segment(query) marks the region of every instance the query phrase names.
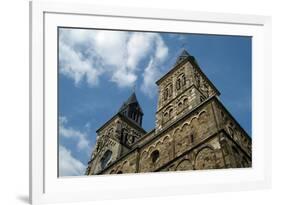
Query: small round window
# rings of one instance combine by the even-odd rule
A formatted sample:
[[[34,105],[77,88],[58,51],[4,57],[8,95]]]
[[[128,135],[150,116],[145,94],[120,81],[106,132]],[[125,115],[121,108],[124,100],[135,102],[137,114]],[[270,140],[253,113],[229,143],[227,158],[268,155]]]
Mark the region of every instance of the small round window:
[[[155,163],[159,157],[160,155],[159,151],[157,150],[156,150],[152,152],[151,155],[151,159],[153,163]]]

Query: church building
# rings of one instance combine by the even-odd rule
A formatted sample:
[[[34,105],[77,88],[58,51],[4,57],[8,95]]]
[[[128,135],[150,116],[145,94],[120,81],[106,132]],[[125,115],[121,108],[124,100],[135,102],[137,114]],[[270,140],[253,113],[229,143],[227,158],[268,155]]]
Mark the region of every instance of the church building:
[[[156,114],[156,127],[147,133],[142,127],[144,113],[137,99],[135,92],[124,102],[117,113],[97,130],[97,139],[85,175],[111,174],[133,173],[171,171],[235,168],[252,167],[252,156],[251,139],[218,98],[220,93],[217,89],[202,71],[194,57],[189,54],[186,50],[183,50],[172,68],[156,82],[158,89],[158,102]]]

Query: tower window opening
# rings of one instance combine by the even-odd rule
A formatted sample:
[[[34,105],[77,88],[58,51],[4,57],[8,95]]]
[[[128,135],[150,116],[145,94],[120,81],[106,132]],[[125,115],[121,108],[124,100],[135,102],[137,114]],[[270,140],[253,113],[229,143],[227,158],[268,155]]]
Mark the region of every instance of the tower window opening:
[[[172,117],[173,109],[170,109],[169,114],[169,118],[171,118]]]
[[[186,105],[187,105],[187,99],[186,97],[183,101],[183,104]]]
[[[182,84],[183,86],[186,85],[186,78],[184,74],[182,76]]]
[[[170,98],[172,95],[173,89],[172,91],[173,88],[171,84],[169,87],[169,94]]]
[[[167,87],[164,91],[164,99],[165,101],[168,97],[168,89]]]
[[[194,143],[194,135],[192,133],[190,137],[190,142],[193,143]]]
[[[121,132],[121,142],[124,143],[125,143],[126,139],[128,135],[128,132],[124,127]]]
[[[180,102],[178,105],[179,109],[180,108],[182,107],[182,103]]]
[[[181,87],[180,83],[180,79],[177,79],[176,83],[176,87],[178,91]]]

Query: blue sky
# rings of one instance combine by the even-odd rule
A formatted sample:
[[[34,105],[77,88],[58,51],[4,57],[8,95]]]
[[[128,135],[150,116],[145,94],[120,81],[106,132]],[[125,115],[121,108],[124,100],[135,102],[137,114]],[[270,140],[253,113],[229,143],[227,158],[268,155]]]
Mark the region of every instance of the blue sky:
[[[87,29],[75,29],[59,28],[59,176],[82,175],[84,172],[95,142],[96,135],[95,131],[115,114],[132,92],[134,85],[139,102],[144,112],[143,128],[148,131],[155,127],[155,116],[157,101],[157,89],[155,82],[171,68],[183,48],[195,57],[200,67],[221,93],[220,99],[249,135],[251,135],[251,37],[213,35],[161,33],[114,31]]]

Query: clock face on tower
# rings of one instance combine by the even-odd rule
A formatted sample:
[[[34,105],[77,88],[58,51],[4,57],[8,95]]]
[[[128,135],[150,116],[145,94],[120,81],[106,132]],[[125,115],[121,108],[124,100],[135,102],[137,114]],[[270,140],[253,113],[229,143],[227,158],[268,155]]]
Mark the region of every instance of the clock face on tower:
[[[111,159],[112,155],[112,151],[111,150],[107,150],[102,157],[100,161],[101,168],[103,169],[107,166]]]

